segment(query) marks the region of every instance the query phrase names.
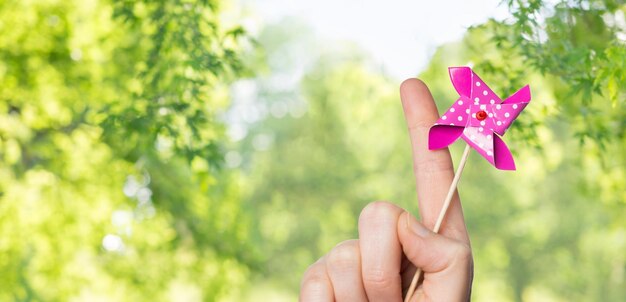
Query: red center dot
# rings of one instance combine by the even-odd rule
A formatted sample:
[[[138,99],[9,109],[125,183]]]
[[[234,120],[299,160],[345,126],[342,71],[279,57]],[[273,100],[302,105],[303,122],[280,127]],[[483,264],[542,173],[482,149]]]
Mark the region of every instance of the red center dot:
[[[487,113],[483,110],[476,112],[476,118],[480,121],[485,120],[487,117]]]

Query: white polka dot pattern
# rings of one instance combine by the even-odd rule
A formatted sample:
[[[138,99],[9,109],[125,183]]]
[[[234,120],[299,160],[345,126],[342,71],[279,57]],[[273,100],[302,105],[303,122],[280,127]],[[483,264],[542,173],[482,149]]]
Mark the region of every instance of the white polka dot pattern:
[[[517,103],[507,103],[508,99],[504,103],[472,70],[471,77],[467,83],[464,89],[458,90],[460,96],[437,122],[436,125],[460,127],[464,127],[462,137],[484,157],[495,165],[494,153],[494,137],[493,133],[502,136],[530,101],[528,93],[528,100]],[[470,95],[466,95],[468,90]]]

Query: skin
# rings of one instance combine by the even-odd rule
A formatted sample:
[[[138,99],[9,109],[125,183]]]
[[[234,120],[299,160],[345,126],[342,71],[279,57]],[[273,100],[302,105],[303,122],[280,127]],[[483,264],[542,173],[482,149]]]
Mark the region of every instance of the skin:
[[[411,301],[469,301],[473,274],[473,263],[471,249],[458,193],[455,194],[439,234],[431,233],[454,175],[453,166],[448,149],[430,151],[427,146],[429,128],[439,117],[435,103],[426,85],[418,79],[410,79],[403,82],[400,89],[403,108],[409,131],[413,152],[413,159],[420,213],[424,221],[420,222],[406,211],[389,202],[372,202],[361,211],[358,224],[359,238],[340,243],[306,270],[301,283],[300,301],[310,302],[317,301],[402,301],[418,266],[424,271],[423,279]]]

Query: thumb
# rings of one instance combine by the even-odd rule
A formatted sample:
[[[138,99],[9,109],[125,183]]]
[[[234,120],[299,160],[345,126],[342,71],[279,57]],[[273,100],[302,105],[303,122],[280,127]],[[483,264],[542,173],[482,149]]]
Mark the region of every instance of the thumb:
[[[424,280],[422,287],[424,300],[441,301],[469,301],[473,270],[473,265],[471,249],[468,244],[437,234],[429,230],[412,216],[408,212],[404,212],[398,221],[398,237],[404,253],[409,261],[424,271]]]

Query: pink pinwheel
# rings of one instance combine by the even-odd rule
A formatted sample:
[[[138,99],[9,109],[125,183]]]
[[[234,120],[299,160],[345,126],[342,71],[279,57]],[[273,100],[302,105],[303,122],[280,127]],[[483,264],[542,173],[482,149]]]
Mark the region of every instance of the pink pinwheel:
[[[515,170],[515,164],[511,152],[501,138],[512,123],[531,100],[530,87],[527,85],[503,101],[468,67],[450,67],[449,72],[452,83],[460,96],[448,110],[431,128],[429,134],[429,149],[439,149],[449,145],[461,137],[493,165],[498,169],[507,170]]]

